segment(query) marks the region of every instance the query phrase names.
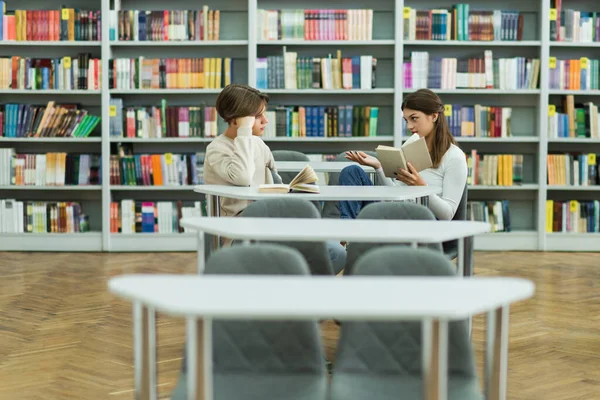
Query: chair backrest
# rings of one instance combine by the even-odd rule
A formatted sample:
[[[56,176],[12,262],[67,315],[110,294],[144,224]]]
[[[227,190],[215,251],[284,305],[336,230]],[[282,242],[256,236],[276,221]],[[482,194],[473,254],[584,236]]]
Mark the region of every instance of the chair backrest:
[[[315,205],[307,200],[295,198],[275,198],[271,199],[263,199],[249,204],[239,217],[295,218],[321,218],[320,214]],[[315,275],[333,275],[333,268],[329,256],[327,245],[325,242],[282,242],[278,241],[276,243],[288,246],[297,249],[304,257],[309,266],[310,272]],[[240,242],[234,242],[236,245]]]
[[[275,161],[310,161],[309,157],[305,154],[297,151],[287,150],[273,150],[272,153]],[[301,171],[299,169],[298,171],[286,172],[278,172],[284,184],[289,184],[294,177]]]
[[[420,375],[422,367],[422,355],[421,321],[371,323],[365,322],[342,322],[334,373],[335,380],[335,372],[406,375]],[[387,247],[372,250],[362,256],[357,262],[354,275],[421,276],[450,276],[455,274],[455,267],[439,252],[424,248],[416,249],[405,247]],[[468,321],[456,321],[449,323],[449,355],[448,360],[449,374],[470,377],[476,376],[473,351],[468,330]]]
[[[313,373],[318,374],[325,373],[325,357],[321,343],[320,334],[316,321],[279,321],[229,320],[213,322],[214,363],[214,373]],[[273,244],[259,244],[250,246],[237,246],[216,251],[206,264],[206,274],[243,275],[309,275],[309,269],[305,260],[297,250],[284,246]],[[243,296],[252,296],[251,291],[247,291]]]
[[[371,203],[362,209],[356,219],[393,219],[404,220],[408,219],[415,220],[435,220],[434,214],[426,207],[415,203],[407,202],[385,202],[381,203]],[[409,243],[403,244],[390,244],[362,243],[352,242],[348,244],[346,264],[344,274],[348,275],[353,273],[354,265],[358,259],[360,257],[369,250],[377,247],[388,246],[409,245]],[[427,247],[441,252],[442,248],[441,244],[437,244],[419,245],[422,247]]]
[[[323,210],[322,214],[323,218],[327,218],[340,219],[339,202],[335,201],[328,201],[324,203]],[[328,185],[334,186],[339,184],[339,177],[340,173],[329,173]],[[333,162],[346,162],[350,161],[345,157],[345,151],[336,156]],[[373,156],[376,156],[376,152],[372,151],[363,151],[366,153]],[[375,181],[374,184],[378,184]]]

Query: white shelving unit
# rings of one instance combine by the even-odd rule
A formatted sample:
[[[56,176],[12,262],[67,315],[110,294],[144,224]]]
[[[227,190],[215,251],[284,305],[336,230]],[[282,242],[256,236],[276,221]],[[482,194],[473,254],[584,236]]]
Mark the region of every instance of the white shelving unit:
[[[109,135],[109,105],[111,97],[121,97],[127,105],[153,103],[163,97],[176,104],[187,104],[200,100],[208,104],[216,99],[220,89],[187,89],[123,90],[109,89],[108,60],[117,57],[178,57],[222,55],[234,58],[237,63],[234,80],[256,86],[256,59],[284,47],[317,53],[333,52],[339,49],[377,55],[389,64],[378,78],[378,88],[370,90],[295,90],[267,89],[272,104],[379,104],[389,109],[385,129],[375,137],[325,138],[264,138],[272,148],[299,149],[308,153],[340,152],[346,149],[372,149],[380,143],[398,146],[403,142],[401,102],[404,95],[415,90],[404,88],[403,61],[413,51],[427,51],[434,56],[439,53],[468,57],[490,48],[496,57],[509,57],[514,54],[541,59],[539,90],[435,90],[446,103],[498,105],[529,108],[533,110],[525,122],[532,127],[530,132],[504,139],[457,137],[457,141],[463,150],[479,149],[483,152],[522,153],[530,157],[527,168],[531,178],[519,187],[471,186],[469,190],[471,200],[509,200],[514,231],[483,235],[475,239],[476,250],[600,250],[600,234],[546,234],[545,229],[545,204],[547,199],[563,192],[565,196],[580,193],[594,196],[599,187],[549,187],[546,183],[546,154],[567,144],[583,150],[588,146],[600,146],[600,140],[582,139],[547,139],[547,109],[553,95],[599,96],[600,91],[549,90],[548,57],[556,54],[597,54],[600,43],[574,43],[550,42],[548,18],[551,0],[489,2],[484,0],[470,1],[471,10],[515,9],[527,16],[523,41],[403,41],[403,8],[407,6],[419,9],[450,8],[454,2],[434,0],[375,0],[369,4],[348,0],[344,2],[293,1],[285,4],[272,0],[226,0],[222,2],[175,0],[167,4],[160,0],[72,0],[68,6],[102,10],[102,42],[0,42],[5,54],[16,53],[35,58],[37,50],[58,57],[83,51],[100,51],[104,76],[101,90],[79,91],[39,90],[0,90],[4,101],[43,103],[52,100],[81,103],[88,108],[96,107],[102,115],[101,137],[83,138],[0,138],[0,147],[16,147],[21,151],[41,151],[46,147],[71,152],[85,151],[101,153],[103,184],[95,187],[0,187],[1,196],[46,198],[88,202],[92,204],[85,212],[100,215],[91,226],[93,232],[82,234],[38,234],[0,235],[0,250],[107,251],[182,251],[195,249],[195,238],[190,234],[170,235],[146,234],[123,235],[110,233],[110,201],[126,198],[192,200],[200,198],[188,187],[139,187],[109,185],[111,144],[128,143],[163,152],[184,148],[202,152],[212,138],[175,138],[153,139],[114,138]],[[258,8],[267,9],[294,8],[373,8],[376,21],[372,41],[314,41],[294,40],[258,41],[255,23]],[[198,9],[204,4],[221,11],[221,41],[169,42],[109,41],[109,10],[130,9]],[[62,3],[54,1],[30,0],[24,5],[8,0],[7,8],[57,9]],[[600,11],[600,7],[590,0],[575,3],[572,7]],[[569,7],[570,0],[565,0],[562,7]]]

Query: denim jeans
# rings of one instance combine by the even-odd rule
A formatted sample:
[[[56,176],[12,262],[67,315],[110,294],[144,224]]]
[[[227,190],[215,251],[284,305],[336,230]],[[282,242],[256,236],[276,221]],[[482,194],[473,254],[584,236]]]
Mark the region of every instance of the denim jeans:
[[[374,184],[363,169],[355,164],[350,166],[346,167],[340,172],[339,179],[339,185],[354,186],[373,186]],[[339,201],[340,219],[355,219],[362,208],[371,203],[374,203],[371,201]]]

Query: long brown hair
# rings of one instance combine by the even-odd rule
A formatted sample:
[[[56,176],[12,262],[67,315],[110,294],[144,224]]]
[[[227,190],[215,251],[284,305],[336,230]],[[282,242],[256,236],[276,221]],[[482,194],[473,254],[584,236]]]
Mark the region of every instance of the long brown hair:
[[[444,155],[452,144],[457,144],[450,131],[444,112],[444,105],[441,99],[432,91],[428,89],[420,89],[404,97],[402,105],[402,111],[406,108],[422,112],[428,115],[438,114],[437,119],[434,123],[434,135],[432,148],[429,150],[433,165],[433,168],[437,168],[441,162]]]

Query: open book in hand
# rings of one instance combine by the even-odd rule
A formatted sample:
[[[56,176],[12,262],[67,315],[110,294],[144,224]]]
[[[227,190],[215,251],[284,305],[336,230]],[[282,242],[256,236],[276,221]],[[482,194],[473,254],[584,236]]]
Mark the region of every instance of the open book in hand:
[[[315,184],[318,180],[317,175],[310,165],[307,164],[294,178],[289,184],[266,184],[260,185],[258,191],[261,193],[283,193],[294,192],[315,193],[319,193],[319,187]]]
[[[376,148],[377,157],[381,163],[384,173],[386,177],[395,178],[394,174],[401,168],[408,170],[407,163],[409,163],[419,172],[432,166],[432,161],[424,138],[419,137],[418,134],[414,134],[399,148],[381,145]]]

